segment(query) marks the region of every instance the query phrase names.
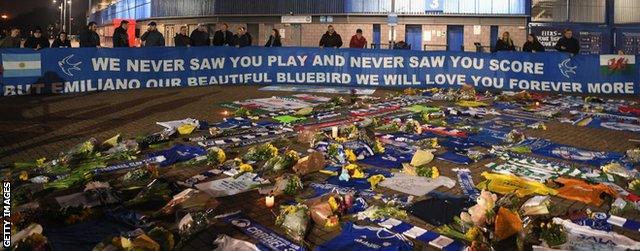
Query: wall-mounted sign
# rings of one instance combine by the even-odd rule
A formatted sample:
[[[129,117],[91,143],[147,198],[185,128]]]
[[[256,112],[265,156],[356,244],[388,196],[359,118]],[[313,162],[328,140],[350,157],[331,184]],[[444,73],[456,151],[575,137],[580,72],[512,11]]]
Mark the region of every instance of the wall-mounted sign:
[[[388,22],[387,22],[389,26],[396,26],[398,23],[398,15],[396,14],[389,14],[388,17]]]
[[[310,16],[281,16],[281,23],[287,23],[291,24],[298,23],[311,23],[312,21],[312,17]]]
[[[443,12],[443,8],[444,6],[443,0],[426,0],[425,9],[426,12]]]

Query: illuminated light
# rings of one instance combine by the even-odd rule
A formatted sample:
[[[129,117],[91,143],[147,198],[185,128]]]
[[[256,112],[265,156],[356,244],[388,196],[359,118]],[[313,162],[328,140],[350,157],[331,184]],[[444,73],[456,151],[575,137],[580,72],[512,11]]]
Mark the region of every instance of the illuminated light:
[[[275,202],[275,196],[271,194],[271,195],[265,197],[265,203],[266,207],[270,208],[274,206]]]
[[[4,19],[8,19],[8,15],[4,14],[0,16],[0,18]]]

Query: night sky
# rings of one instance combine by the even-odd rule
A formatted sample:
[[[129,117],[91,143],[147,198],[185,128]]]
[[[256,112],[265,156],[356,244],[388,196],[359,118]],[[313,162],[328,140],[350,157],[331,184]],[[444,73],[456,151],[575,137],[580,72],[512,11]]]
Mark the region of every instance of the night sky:
[[[8,21],[0,20],[0,29],[5,29],[9,27],[17,27],[26,31],[38,27],[43,28],[60,23],[60,11],[58,8],[63,0],[57,0],[57,4],[53,4],[53,0],[0,0],[0,14],[9,16]],[[84,26],[86,21],[86,16],[89,0],[73,0],[72,20],[72,28],[77,30]]]
[[[11,16],[16,16],[17,14],[29,12],[31,10],[38,7],[45,7],[50,6],[52,9],[57,8],[53,5],[52,0],[0,0],[0,13],[4,14],[8,14]]]

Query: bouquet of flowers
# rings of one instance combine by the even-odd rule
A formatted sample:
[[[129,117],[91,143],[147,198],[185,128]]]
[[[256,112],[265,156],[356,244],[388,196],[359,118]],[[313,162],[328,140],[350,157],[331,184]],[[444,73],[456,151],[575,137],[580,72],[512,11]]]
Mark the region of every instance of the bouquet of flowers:
[[[542,239],[547,246],[552,247],[558,246],[564,244],[567,240],[567,236],[563,226],[552,222],[543,223],[540,223],[539,231],[540,235],[540,239]]]
[[[376,139],[375,144],[373,148],[374,153],[379,154],[386,152],[383,144],[379,139]]]
[[[353,139],[357,137],[359,131],[356,125],[352,125],[342,128],[340,134],[343,135],[347,135],[346,138],[349,139]]]
[[[167,203],[172,198],[171,194],[172,192],[168,183],[163,181],[159,179],[156,179],[150,183],[132,199],[124,203],[125,206],[134,207],[139,206],[150,207],[154,207],[157,205],[163,205]]]
[[[220,148],[216,147],[212,147],[207,150],[208,154],[207,155],[207,165],[214,166],[220,165],[225,162],[226,158],[226,155],[224,151]]]
[[[402,126],[400,130],[407,133],[417,134],[421,134],[422,132],[422,128],[419,122],[415,120],[411,119],[412,120],[409,120]]]
[[[284,194],[294,196],[303,189],[303,185],[301,179],[296,175],[290,174],[286,174],[277,178],[276,179],[275,184],[271,193],[275,195],[279,195]]]
[[[439,169],[436,167],[435,166],[429,167],[427,165],[423,165],[423,166],[416,167],[416,172],[417,176],[427,177],[428,178],[435,179],[439,177],[440,175]]]
[[[345,194],[344,196],[336,193],[327,193],[327,194],[311,199],[307,200],[306,204],[309,208],[311,217],[316,224],[326,227],[334,227],[338,225],[340,216],[344,215],[354,204],[354,199],[353,194]]]
[[[173,233],[162,227],[155,227],[146,234],[157,243],[159,244],[160,248],[161,251],[169,251],[174,250],[175,245],[175,241]]]
[[[251,147],[248,151],[243,157],[244,159],[254,161],[263,161],[268,160],[278,155],[278,149],[270,143],[266,143],[258,146]]]
[[[386,205],[380,206],[374,205],[361,212],[356,215],[359,220],[369,219],[373,220],[393,218],[396,219],[404,219],[408,217],[407,212],[400,207],[395,205]]]
[[[296,205],[282,206],[280,213],[276,219],[276,224],[284,229],[286,234],[296,241],[303,241],[307,232],[309,223],[309,210],[307,205],[301,204]]]
[[[525,140],[526,138],[527,137],[523,133],[519,131],[514,129],[508,133],[506,137],[505,142],[511,144],[516,144],[521,142]]]
[[[240,107],[234,111],[234,116],[239,117],[247,117],[252,115],[251,111],[249,109],[242,107]]]
[[[327,150],[327,154],[328,158],[336,163],[340,164],[344,164],[347,160],[345,155],[346,155],[344,148],[339,144],[331,143],[333,144],[330,144]]]
[[[276,156],[273,157],[268,160],[263,167],[263,169],[269,170],[278,171],[289,169],[293,167],[297,162],[300,158],[297,152],[293,150],[288,150],[284,155]]]

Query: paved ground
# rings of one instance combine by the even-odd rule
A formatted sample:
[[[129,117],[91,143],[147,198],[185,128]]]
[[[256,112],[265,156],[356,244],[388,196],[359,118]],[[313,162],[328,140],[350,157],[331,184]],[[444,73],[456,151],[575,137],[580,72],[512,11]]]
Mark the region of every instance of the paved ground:
[[[221,120],[223,110],[216,103],[252,98],[293,94],[288,92],[268,92],[258,91],[256,87],[235,86],[237,87],[218,87],[144,90],[123,92],[95,93],[59,96],[27,97],[9,97],[0,99],[0,109],[3,113],[0,123],[0,164],[34,159],[42,156],[51,157],[91,137],[95,137],[102,140],[119,133],[126,137],[134,137],[141,134],[160,130],[159,126],[153,125],[157,121],[165,121],[191,117],[211,121]],[[595,150],[622,152],[635,146],[629,139],[640,139],[638,134],[582,127],[580,128],[565,124],[554,122],[548,124],[549,131],[525,131],[528,136],[543,137],[558,143],[572,145]],[[248,192],[240,195],[219,199],[220,205],[215,211],[222,213],[241,209],[255,220],[280,232],[273,224],[276,212],[264,207],[263,197],[254,192]],[[236,230],[223,224],[217,224],[199,235],[183,250],[195,250],[210,249],[215,235],[219,232],[225,232],[237,238],[249,239]],[[553,214],[563,214],[568,211],[590,207],[582,203],[565,200],[553,197]],[[308,245],[314,246],[332,238],[338,231],[329,231],[319,228],[313,228],[307,238]],[[182,180],[206,170],[207,167],[169,170],[164,176]],[[436,160],[432,163],[441,169],[442,175],[455,179],[455,175],[450,169],[456,165]],[[472,170],[475,183],[482,180],[479,174],[485,170],[484,166],[489,160],[467,166]],[[327,178],[319,173],[304,177],[305,184]],[[428,229],[434,228],[414,217],[408,221]],[[460,194],[460,188],[457,186],[449,190],[441,188],[439,191]],[[617,230],[639,241],[640,234]],[[607,211],[609,206],[605,203],[601,208],[592,208],[596,211]],[[623,215],[640,221],[640,214]],[[384,95],[386,91],[378,91],[375,95]]]

